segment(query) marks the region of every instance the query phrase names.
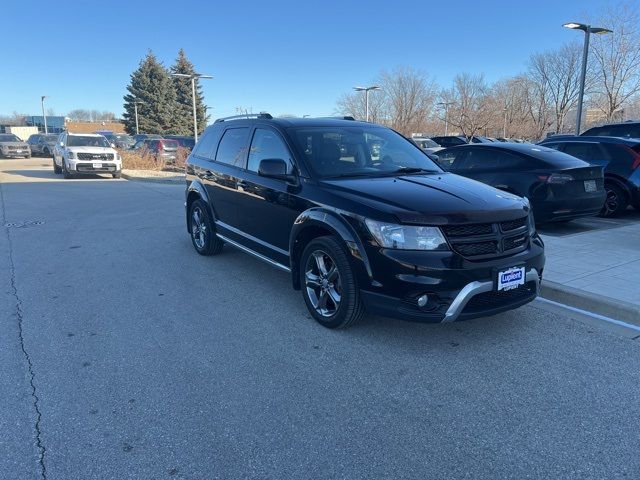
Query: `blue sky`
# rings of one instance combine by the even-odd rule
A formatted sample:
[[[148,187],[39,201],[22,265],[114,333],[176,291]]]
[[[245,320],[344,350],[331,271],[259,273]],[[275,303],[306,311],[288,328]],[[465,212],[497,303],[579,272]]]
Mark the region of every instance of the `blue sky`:
[[[212,118],[234,114],[237,106],[275,114],[328,115],[334,112],[337,97],[357,84],[367,83],[381,70],[410,65],[435,77],[438,82],[447,86],[458,72],[484,73],[489,82],[522,71],[531,52],[549,50],[570,39],[581,39],[578,33],[560,27],[566,21],[578,21],[597,14],[609,2],[596,0],[478,1],[349,0],[191,1],[59,1],[54,4],[40,0],[25,2],[10,0],[2,4],[3,61],[0,68],[0,114],[40,112],[40,95],[50,95],[47,105],[60,115],[76,108],[107,110],[122,114],[122,100],[129,77],[149,48],[168,66],[182,47],[200,72],[215,76],[202,84]]]

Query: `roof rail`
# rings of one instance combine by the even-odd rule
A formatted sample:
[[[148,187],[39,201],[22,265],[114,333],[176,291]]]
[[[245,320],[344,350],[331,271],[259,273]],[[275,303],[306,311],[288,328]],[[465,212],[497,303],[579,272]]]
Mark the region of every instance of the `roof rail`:
[[[352,116],[330,116],[328,117],[320,117],[318,118],[333,119],[339,119],[344,120],[355,121],[356,119]]]
[[[231,120],[244,119],[254,118],[265,119],[273,119],[272,115],[266,112],[262,112],[254,114],[244,114],[225,117],[219,118],[214,121],[214,123],[218,123]]]

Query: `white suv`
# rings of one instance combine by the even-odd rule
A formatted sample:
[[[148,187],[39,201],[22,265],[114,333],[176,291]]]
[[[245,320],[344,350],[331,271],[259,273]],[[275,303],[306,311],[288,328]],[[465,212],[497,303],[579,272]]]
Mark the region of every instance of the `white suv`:
[[[108,142],[104,136],[97,134],[73,134],[65,132],[60,134],[54,150],[53,159],[53,167],[55,174],[63,173],[65,178],[71,178],[76,174],[88,174],[109,173],[115,178],[120,178],[122,165],[122,160],[118,153]]]

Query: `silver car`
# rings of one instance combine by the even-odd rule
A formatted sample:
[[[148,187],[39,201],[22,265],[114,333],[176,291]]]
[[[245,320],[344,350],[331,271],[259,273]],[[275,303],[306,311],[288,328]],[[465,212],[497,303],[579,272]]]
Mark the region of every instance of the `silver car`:
[[[35,134],[30,136],[27,142],[29,144],[32,155],[42,155],[48,157],[52,157],[55,146],[57,142],[58,134]]]
[[[5,158],[14,157],[12,158],[20,157],[31,158],[31,151],[29,145],[13,134],[0,133],[0,156]]]

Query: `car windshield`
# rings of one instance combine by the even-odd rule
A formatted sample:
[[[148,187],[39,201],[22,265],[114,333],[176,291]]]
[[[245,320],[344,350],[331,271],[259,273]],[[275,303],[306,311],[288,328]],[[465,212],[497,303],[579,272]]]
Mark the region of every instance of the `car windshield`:
[[[133,138],[128,135],[114,135],[116,141],[127,143],[132,143],[134,142]]]
[[[43,140],[47,142],[56,142],[58,135],[47,135],[43,137]]]
[[[349,127],[322,127],[292,128],[293,137],[299,149],[303,153],[308,165],[321,178],[337,177],[386,175],[396,173],[442,172],[442,170],[417,147],[392,130],[380,127]]]
[[[10,134],[0,134],[0,142],[21,142],[21,141],[16,135]]]
[[[105,137],[99,136],[89,136],[69,135],[67,139],[67,146],[73,147],[74,146],[104,147],[108,147],[110,146],[108,142]]]

